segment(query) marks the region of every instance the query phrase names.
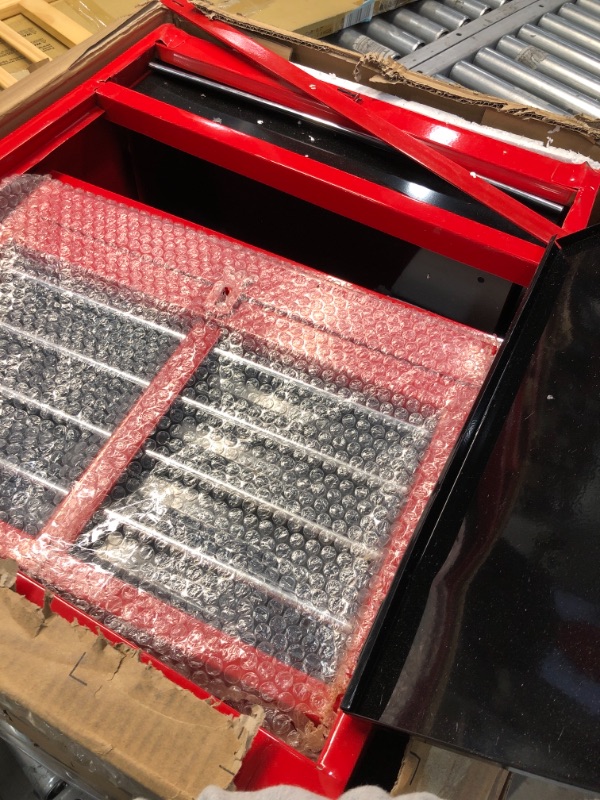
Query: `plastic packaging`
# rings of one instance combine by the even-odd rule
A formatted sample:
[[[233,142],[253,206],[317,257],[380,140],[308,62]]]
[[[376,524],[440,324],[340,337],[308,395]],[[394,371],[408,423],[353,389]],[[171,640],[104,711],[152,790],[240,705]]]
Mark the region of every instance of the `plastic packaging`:
[[[318,750],[371,625],[495,353],[496,339],[409,306],[362,290],[194,226],[53,179],[17,178],[0,188],[0,308],[1,496],[0,554],[16,556],[22,568],[239,709],[259,701],[266,710],[266,725],[293,745],[311,753]]]

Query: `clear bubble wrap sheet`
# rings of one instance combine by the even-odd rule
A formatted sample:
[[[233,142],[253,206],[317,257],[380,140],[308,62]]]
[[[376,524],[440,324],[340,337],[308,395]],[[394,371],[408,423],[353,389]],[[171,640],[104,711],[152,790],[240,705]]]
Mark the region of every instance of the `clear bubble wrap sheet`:
[[[258,702],[265,708],[267,726],[294,745],[309,752],[318,748],[371,625],[496,352],[495,338],[301,267],[209,231],[87,189],[44,177],[20,176],[0,186],[0,555],[16,557],[22,569],[240,710]]]

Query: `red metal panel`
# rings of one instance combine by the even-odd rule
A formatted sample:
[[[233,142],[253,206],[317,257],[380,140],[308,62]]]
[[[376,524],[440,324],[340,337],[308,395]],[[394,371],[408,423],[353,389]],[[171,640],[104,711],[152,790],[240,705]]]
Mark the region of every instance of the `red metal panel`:
[[[269,50],[252,38],[224,23],[199,15],[195,21],[198,26],[219,41],[229,45],[238,53],[270,74],[277,76],[339,113],[373,135],[412,158],[420,164],[513,222],[545,244],[561,233],[560,228],[523,205],[440,154],[415,138],[362,108],[360,97],[351,98],[345,93],[308,75],[289,62]]]
[[[484,270],[499,264],[496,271],[506,278],[527,285],[542,253],[541,248],[451,215],[441,227],[439,212],[432,214],[426,203],[406,203],[393,192],[314,163],[309,159],[292,158],[279,148],[263,149],[217,126],[202,125],[197,118],[181,116],[178,125],[173,124],[176,109],[169,109],[171,126],[162,126],[166,106],[146,105],[143,97],[138,112],[147,115],[142,132],[165,139],[160,127],[170,127],[169,141],[182,148],[218,162],[259,180],[265,175],[272,186],[293,186],[296,194],[304,199],[323,198],[325,206],[396,236],[403,227],[421,242],[428,241],[443,254]],[[296,89],[286,88],[276,76],[267,74],[232,52],[193,38],[170,26],[162,26],[81,87],[0,144],[0,169],[31,167],[45,155],[60,148],[60,144],[101,116],[102,112],[92,105],[92,93],[97,86],[104,103],[115,102],[114,112],[125,125],[127,112],[119,108],[108,80],[131,74],[131,64],[137,64],[135,74],[143,73],[145,63],[154,54],[155,44],[163,57],[172,47],[181,49],[181,57],[188,68],[193,66],[193,56],[201,52],[214,58],[214,77],[230,75],[235,63],[240,82],[248,81],[263,92],[281,93],[280,99],[300,107],[315,109],[337,120],[342,119],[317,100],[301,96]],[[368,97],[360,97],[360,105],[368,111],[387,118],[392,126],[400,127],[410,135],[427,141],[469,169],[487,162],[490,176],[530,191],[538,186],[540,195],[564,200],[575,192],[574,201],[563,225],[565,232],[577,229],[587,221],[596,195],[600,176],[586,165],[571,165],[528,152],[526,176],[514,172],[520,150],[469,132],[438,123],[427,118]]]
[[[389,544],[375,579],[371,582],[369,594],[360,611],[356,627],[343,662],[339,671],[341,677],[350,676],[354,670],[359,656],[381,605],[390,588],[395,574],[403,559],[417,525],[432,494],[440,474],[440,464],[444,464],[450,456],[458,435],[476,398],[477,390],[474,386],[463,385],[447,395],[447,402],[430,445],[420,466],[402,512],[391,532]]]
[[[523,150],[516,145],[496,140],[477,132],[451,124],[393,104],[394,99],[391,95],[388,102],[365,95],[359,95],[362,106],[419,139],[428,143],[470,171],[482,171],[486,176],[525,191],[536,192],[547,199],[564,204],[571,203],[580,188],[597,189],[600,182],[600,173],[585,162],[578,164],[563,162],[535,152],[528,152],[526,168],[515,171],[515,164],[522,162]],[[157,45],[156,53],[162,61],[168,64],[298,110],[360,130],[324,105],[302,95],[238,56],[210,42],[196,38],[179,30],[167,30]]]
[[[324,119],[330,119],[340,124],[348,124],[343,118],[320,103],[309,98],[249,63],[230,50],[203,39],[192,36],[178,29],[169,28],[163,35],[156,46],[156,54],[163,62],[201,76],[230,85],[241,90],[306,113],[312,114]]]
[[[105,498],[116,481],[154,429],[161,417],[174,401],[191,375],[217,340],[217,332],[201,324],[193,329],[154,378],[84,473],[54,512],[44,527],[40,535],[47,538],[73,542]]]
[[[160,26],[126,51],[92,77],[31,119],[7,136],[0,140],[0,173],[2,177],[15,173],[23,173],[34,169],[37,164],[67,140],[71,138],[81,129],[91,124],[102,112],[98,107],[94,97],[94,89],[97,84],[113,77],[136,60],[153,52],[156,41],[169,26]]]
[[[98,100],[107,111],[108,120],[145,135],[151,127],[154,139],[311,202],[394,236],[399,237],[517,283],[528,285],[544,251],[541,247],[435,207],[406,197],[386,188],[238,132],[115,85],[107,84],[98,88]]]
[[[285,685],[295,707],[316,721],[330,717],[367,630],[370,618],[408,541],[432,479],[460,430],[466,411],[483,376],[496,348],[496,340],[458,325],[323,276],[251,248],[251,271],[241,274],[239,305],[229,311],[227,326],[265,341],[268,347],[316,361],[328,369],[348,371],[373,385],[406,392],[443,411],[431,448],[431,458],[424,461],[407,504],[411,519],[390,544],[375,597],[363,612],[353,644],[336,681],[327,685],[228,635],[102,569],[70,555],[71,544],[217,337],[201,323],[187,336],[68,495],[39,536],[25,541],[17,535],[11,550],[24,570],[39,577],[44,584],[130,626],[141,634],[150,634],[157,647],[164,642],[166,658],[174,654],[185,663],[211,663],[212,658],[226,661],[228,670],[248,671],[252,665],[263,687]],[[104,230],[97,199],[74,189],[60,189],[44,183],[10,217],[5,231],[22,246],[64,259],[67,264],[143,290],[137,279],[131,282],[130,272],[137,273],[138,243],[120,256],[121,269],[115,273],[109,257],[118,250],[121,226],[104,232],[105,251],[95,253],[95,242]],[[257,751],[269,751],[275,760],[259,768],[253,755],[245,766],[253,774],[240,777],[255,786],[274,781],[284,763],[291,772],[286,778],[335,795],[346,781],[369,728],[339,717],[316,774],[305,759],[270,739],[256,745]],[[191,258],[182,267],[170,266],[169,277],[176,285],[185,270],[188,278],[203,278],[201,294],[188,295],[190,310],[214,312],[208,287],[219,283],[220,271],[214,261]],[[166,267],[158,251],[145,264],[145,294],[158,300],[166,300],[168,285],[160,275]],[[134,230],[144,206],[136,204],[135,214],[121,207],[119,214],[128,214]],[[440,341],[428,334],[426,348],[417,340],[433,326],[439,329]],[[110,219],[116,219],[114,203],[108,198]],[[461,413],[449,398],[461,398]],[[196,226],[199,237],[211,235]],[[398,308],[398,315],[389,315],[392,305]],[[144,220],[151,229],[150,216],[142,214]],[[89,239],[90,253],[82,246]],[[183,289],[176,293],[183,304]],[[374,337],[379,349],[371,348]]]
[[[101,117],[235,170],[398,236],[401,228],[429,248],[524,284],[528,283],[542,254],[542,248],[405,198],[387,190],[135,94],[106,80],[142,73],[157,44],[159,55],[190,70],[200,52],[214,59],[204,73],[221,80],[238,70],[240,86],[336,119],[346,118],[397,146],[428,167],[440,168],[451,181],[489,203],[499,199],[502,213],[544,241],[560,230],[505,196],[464,174],[491,157],[497,160],[492,177],[503,180],[514,171],[518,150],[367,98],[354,99],[307,76],[238,33],[198,16],[199,25],[233,47],[232,52],[192,39],[169,25],[157,30],[85,84],[0,144],[0,170],[28,169]],[[318,274],[289,264],[285,274],[275,274],[265,261],[261,274],[244,286],[243,302],[229,321],[235,329],[269,337],[267,302],[275,303],[280,320],[285,320],[289,351],[323,360],[328,337],[350,338],[343,356],[356,372],[378,385],[386,379],[386,359],[404,358],[408,365],[397,387],[419,386],[420,398],[443,410],[428,454],[422,462],[369,599],[364,608],[336,687],[308,679],[315,703],[310,710],[314,718],[335,707],[336,691],[342,687],[423,509],[442,462],[452,447],[473,397],[484,370],[476,354],[447,354],[443,375],[434,349],[429,353],[431,374],[410,367],[411,343],[396,332],[383,342],[375,360],[364,357],[375,319],[357,305],[354,315],[329,317],[308,301]],[[39,574],[45,583],[155,634],[188,659],[210,659],[215,652],[231,651],[233,639],[150,594],[68,554],[69,546],[216,338],[201,325],[183,342],[36,539],[0,522],[0,555],[17,558],[23,568]],[[339,713],[318,762],[310,761],[263,730],[258,735],[237,779],[238,787],[255,789],[286,781],[335,798],[343,790],[371,727]],[[585,165],[568,165],[528,153],[527,176],[513,185],[529,190],[537,184],[542,192],[563,202],[575,193],[574,203],[562,227],[568,231],[586,223],[598,188],[598,174]],[[236,640],[232,667],[258,663],[265,679],[283,672],[294,682],[294,669]],[[55,599],[52,606],[68,619],[74,619],[118,642],[123,639],[62,600]],[[189,275],[171,273],[171,299],[190,309]],[[152,656],[142,657],[202,698],[207,694]],[[44,589],[21,575],[17,588],[39,603]],[[211,275],[205,292],[195,289],[195,313],[205,306],[217,275]],[[140,273],[132,272],[129,284],[148,293],[149,281]],[[338,281],[334,286],[351,308],[354,290]],[[93,252],[98,273],[103,269],[102,247]],[[303,336],[308,322],[316,332]],[[460,339],[460,326],[453,326],[453,335]],[[296,697],[298,707],[305,703],[304,695]],[[451,155],[461,167],[436,151]],[[467,382],[450,390],[453,381]],[[488,339],[488,356],[495,345]],[[280,74],[290,86],[281,86]]]

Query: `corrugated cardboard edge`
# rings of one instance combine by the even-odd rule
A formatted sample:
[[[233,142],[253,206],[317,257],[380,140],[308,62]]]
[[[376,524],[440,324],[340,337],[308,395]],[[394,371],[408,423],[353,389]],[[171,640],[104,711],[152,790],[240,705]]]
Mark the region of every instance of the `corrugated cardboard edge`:
[[[274,26],[278,30],[289,30],[306,37],[323,38],[357,22],[369,19],[374,15],[387,12],[406,4],[409,0],[336,0],[332,2],[316,4],[274,0],[218,0],[214,5],[230,16],[253,20],[260,25]]]
[[[5,136],[50,104],[88,78],[157,26],[162,20],[167,21],[171,16],[158,0],[141,3],[139,10],[125,19],[120,19],[46,65],[30,74],[0,94],[0,136]]]
[[[4,588],[11,589],[15,586],[18,569],[16,562],[5,559],[0,559],[0,589]]]
[[[156,669],[140,663],[134,649],[113,646],[86,628],[70,624],[47,608],[43,610],[12,590],[16,575],[16,564],[0,561],[0,711],[3,717],[89,784],[114,800],[125,800],[138,791],[167,800],[192,800],[210,783],[227,789],[235,776],[261,722],[260,715],[231,717],[175,685]]]
[[[468,121],[517,134],[545,143],[550,140],[554,146],[580,153],[596,161],[600,161],[600,121],[581,116],[562,117],[448,84],[429,76],[418,74],[389,59],[374,55],[362,56],[330,44],[248,19],[237,14],[231,14],[220,9],[218,0],[190,0],[193,6],[208,17],[225,22],[255,37],[268,38],[292,48],[294,61],[363,84],[404,99],[454,114]]]

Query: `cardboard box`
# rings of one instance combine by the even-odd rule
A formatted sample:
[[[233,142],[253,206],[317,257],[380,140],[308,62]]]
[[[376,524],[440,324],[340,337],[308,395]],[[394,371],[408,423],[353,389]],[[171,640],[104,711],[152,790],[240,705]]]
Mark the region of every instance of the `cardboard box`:
[[[187,691],[172,684],[162,673],[139,662],[135,650],[109,644],[105,639],[80,626],[72,625],[46,608],[40,608],[12,590],[16,575],[16,563],[0,561],[0,711],[4,719],[90,786],[112,800],[126,800],[139,794],[163,800],[194,800],[205,786],[212,784],[226,789],[234,778],[260,724],[260,718],[227,716]]]
[[[329,35],[347,27],[370,20],[373,16],[397,8],[408,0],[302,0],[298,3],[287,0],[224,0],[217,5],[228,13],[253,20],[257,22],[318,39]]]
[[[492,763],[480,760],[433,745],[415,737],[411,737],[408,743],[397,779],[391,793],[391,797],[399,797],[416,792],[430,792],[447,800],[500,800],[504,798],[510,775],[508,771]]]
[[[99,31],[103,31],[115,21],[131,15],[137,10],[138,3],[133,0],[125,0],[119,10],[108,0],[99,0],[99,3],[93,3],[87,10],[65,0],[57,0],[55,3],[45,3],[56,15],[54,35],[49,27],[43,28],[36,20],[35,15],[28,14],[26,3],[21,12],[14,14],[9,11],[7,16],[0,14],[0,18],[3,24],[0,33],[0,68],[10,74],[17,81],[25,77],[31,72],[68,52],[79,37],[83,41]],[[10,37],[4,26],[15,32],[17,37]]]
[[[288,47],[291,59],[294,63],[361,84],[403,101],[423,105],[423,112],[450,114],[470,124],[475,124],[512,134],[579,154],[596,162],[600,162],[600,120],[580,117],[566,117],[554,115],[541,110],[498,99],[442,82],[435,78],[410,71],[398,63],[374,54],[361,55],[330,44],[232,11],[228,0],[191,0],[192,6],[210,17],[221,20],[255,37]],[[193,11],[187,16],[193,20]]]
[[[4,136],[93,74],[157,25],[167,13],[157,0],[95,0],[91,3],[80,0],[58,0],[54,3],[42,3],[42,10],[38,9],[39,0],[23,0],[12,5],[21,8],[23,12],[4,16],[0,13],[0,87],[5,86],[0,92],[0,136]],[[48,7],[56,17],[51,23],[44,20]],[[6,27],[17,35],[10,45],[7,40]]]

